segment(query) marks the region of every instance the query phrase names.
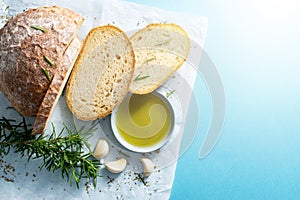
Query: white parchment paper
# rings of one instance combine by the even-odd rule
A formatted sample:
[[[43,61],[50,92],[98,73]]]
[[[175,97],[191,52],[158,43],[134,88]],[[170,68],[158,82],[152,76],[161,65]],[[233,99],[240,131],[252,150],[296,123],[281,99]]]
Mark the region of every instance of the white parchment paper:
[[[71,186],[62,179],[59,172],[51,173],[44,170],[40,170],[36,167],[41,163],[38,160],[33,162],[27,163],[25,158],[21,159],[18,154],[12,153],[1,159],[5,161],[0,164],[0,175],[4,176],[0,180],[0,199],[95,199],[169,199],[176,169],[176,159],[178,156],[183,131],[181,130],[178,137],[174,139],[171,144],[160,152],[145,155],[152,158],[157,166],[156,170],[149,178],[145,179],[147,187],[137,178],[136,172],[140,170],[142,166],[138,161],[135,162],[139,155],[135,154],[125,155],[129,162],[128,170],[118,175],[109,173],[106,169],[101,170],[102,178],[99,178],[97,187],[95,188],[88,182],[83,182],[80,189]],[[110,24],[117,26],[125,31],[129,34],[151,23],[162,23],[166,22],[179,24],[187,31],[192,41],[191,51],[189,59],[192,62],[184,64],[176,74],[177,77],[185,80],[191,89],[187,91],[177,79],[170,80],[164,85],[167,87],[176,88],[176,92],[179,97],[186,97],[178,101],[184,102],[182,106],[183,116],[184,118],[187,112],[189,99],[191,98],[193,86],[195,80],[197,76],[197,71],[195,68],[200,60],[201,48],[204,44],[207,28],[207,20],[205,17],[193,16],[181,13],[169,12],[156,8],[129,2],[116,0],[78,0],[74,1],[70,0],[43,0],[39,1],[27,0],[2,0],[1,5],[1,16],[3,16],[1,26],[3,25],[7,15],[14,15],[28,8],[49,5],[56,5],[69,8],[80,13],[85,17],[85,21],[79,33],[80,37],[84,38],[91,28],[101,25]],[[73,118],[67,107],[64,97],[62,96],[59,101],[52,116],[51,121],[59,128],[64,123],[72,125],[83,123]],[[17,113],[11,110],[5,108],[10,105],[0,92],[0,117],[4,116],[8,117],[18,117]],[[101,135],[110,132],[106,122],[100,120],[99,133],[96,133],[94,139],[101,137]],[[112,153],[107,159],[111,159],[121,157],[120,153]],[[110,144],[111,151],[119,152],[119,148],[115,144]],[[7,172],[6,167],[12,165],[14,169]],[[4,177],[10,178],[14,182],[8,182]],[[28,118],[28,120],[34,122],[34,118]],[[168,162],[167,158],[172,160],[175,162]],[[91,142],[93,147],[96,140]],[[184,126],[184,119],[181,125]]]

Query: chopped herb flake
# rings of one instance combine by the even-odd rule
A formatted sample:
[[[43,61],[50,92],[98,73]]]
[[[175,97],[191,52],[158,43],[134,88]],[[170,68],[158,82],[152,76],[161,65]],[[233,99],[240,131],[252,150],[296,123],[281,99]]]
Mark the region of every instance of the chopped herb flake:
[[[47,31],[47,30],[39,26],[32,25],[31,28],[42,31],[42,32],[46,33]]]
[[[144,61],[142,64],[147,64],[152,61],[157,59],[154,57],[152,58],[150,58]]]
[[[46,56],[44,56],[44,60],[48,63],[50,64],[50,66],[54,67],[55,65],[51,60],[51,59]]]
[[[169,98],[174,92],[175,94],[175,90],[171,90],[173,91],[167,92],[166,97]]]
[[[165,45],[169,43],[171,43],[169,42],[173,39],[171,38],[168,39],[157,44],[154,46],[160,46]]]
[[[139,75],[133,79],[133,81],[137,81],[145,79],[151,76],[148,75],[144,76],[142,76]]]
[[[137,175],[136,178],[133,179],[133,181],[137,180],[142,182],[144,186],[149,186],[148,182],[146,180],[145,182],[145,177],[141,177],[143,176],[139,173],[134,173]]]
[[[50,80],[51,82],[51,79],[47,70],[43,68],[42,69],[45,75],[49,82]]]

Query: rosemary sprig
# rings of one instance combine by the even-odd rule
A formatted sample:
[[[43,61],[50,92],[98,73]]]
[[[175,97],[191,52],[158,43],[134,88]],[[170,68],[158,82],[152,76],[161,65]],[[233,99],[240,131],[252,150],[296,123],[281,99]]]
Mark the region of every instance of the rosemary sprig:
[[[51,81],[50,75],[49,75],[48,71],[44,68],[42,68],[43,72],[45,75],[48,81]]]
[[[137,81],[145,79],[151,77],[148,75],[144,76],[140,76],[140,74],[134,78],[133,81]]]
[[[87,137],[91,134],[90,130],[86,132],[79,132],[76,130],[71,130],[66,126],[57,134],[53,125],[52,133],[48,136],[46,134],[37,136],[31,135],[32,127],[26,123],[24,116],[22,122],[18,123],[14,120],[3,117],[0,120],[0,155],[2,154],[7,155],[13,148],[15,153],[20,153],[21,157],[26,155],[28,156],[27,160],[28,162],[34,159],[40,159],[42,162],[40,169],[45,169],[52,172],[60,170],[62,178],[66,177],[70,184],[71,187],[74,180],[78,189],[81,179],[85,178],[92,180],[95,187],[97,183],[97,177],[99,177],[98,171],[100,164],[99,160],[94,159],[87,143]],[[89,150],[86,154],[85,149]]]
[[[33,25],[32,24],[31,28],[42,31],[44,33],[48,32],[47,31],[47,30],[39,26]]]
[[[45,61],[49,64],[50,64],[51,67],[54,67],[55,65],[50,58],[45,55],[43,56]]]

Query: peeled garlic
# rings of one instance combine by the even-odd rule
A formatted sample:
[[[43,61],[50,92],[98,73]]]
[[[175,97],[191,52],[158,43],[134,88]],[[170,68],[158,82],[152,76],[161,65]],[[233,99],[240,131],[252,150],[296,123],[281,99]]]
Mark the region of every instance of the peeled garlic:
[[[114,161],[104,163],[105,166],[107,170],[108,170],[113,173],[119,173],[125,170],[127,163],[126,159],[122,158],[121,159]]]
[[[109,150],[109,146],[106,140],[104,139],[99,139],[94,151],[94,157],[97,159],[101,159],[103,158],[108,154]]]
[[[144,170],[144,176],[148,176],[152,173],[154,168],[154,164],[153,164],[152,160],[151,160],[147,158],[140,158],[141,163],[142,162]]]

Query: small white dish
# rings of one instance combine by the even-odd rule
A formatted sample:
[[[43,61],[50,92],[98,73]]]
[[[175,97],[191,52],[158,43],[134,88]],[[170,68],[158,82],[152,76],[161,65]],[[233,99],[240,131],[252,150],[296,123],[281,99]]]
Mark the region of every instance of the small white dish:
[[[117,126],[116,118],[118,110],[122,103],[126,102],[125,100],[131,97],[132,95],[131,93],[126,96],[123,101],[119,106],[114,109],[111,115],[111,126],[115,137],[120,144],[129,150],[142,153],[151,152],[161,148],[162,147],[168,142],[174,132],[175,116],[173,108],[171,103],[167,97],[162,93],[160,92],[155,91],[150,94],[152,94],[159,98],[166,106],[167,107],[170,114],[170,125],[168,130],[166,134],[163,139],[162,139],[156,143],[150,146],[142,146],[144,147],[134,145],[130,143],[126,140],[123,137],[120,133]],[[149,113],[145,113],[145,115],[147,114]]]

